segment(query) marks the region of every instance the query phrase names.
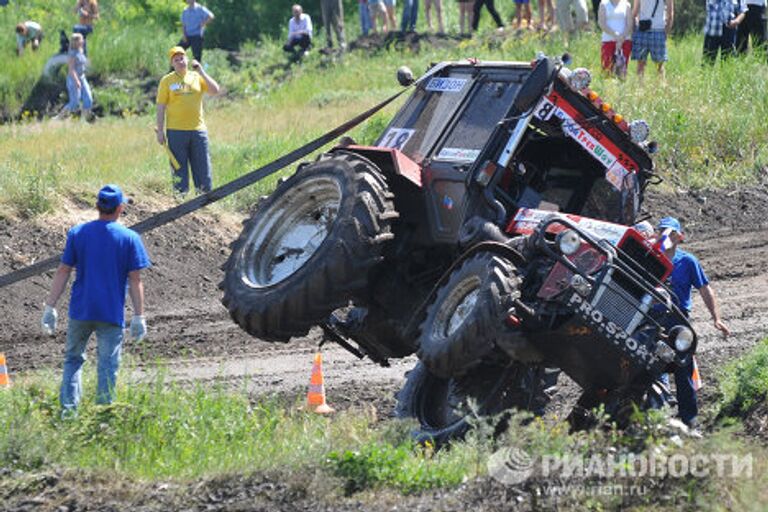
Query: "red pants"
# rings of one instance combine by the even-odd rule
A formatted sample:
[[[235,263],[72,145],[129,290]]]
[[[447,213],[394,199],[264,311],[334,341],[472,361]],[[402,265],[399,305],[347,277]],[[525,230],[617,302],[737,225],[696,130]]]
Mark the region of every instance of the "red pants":
[[[616,49],[616,41],[610,41],[608,42],[603,42],[601,48],[601,61],[603,69],[611,71],[613,64],[613,59]],[[632,44],[630,40],[625,40],[622,45],[621,49],[627,63],[629,62]]]

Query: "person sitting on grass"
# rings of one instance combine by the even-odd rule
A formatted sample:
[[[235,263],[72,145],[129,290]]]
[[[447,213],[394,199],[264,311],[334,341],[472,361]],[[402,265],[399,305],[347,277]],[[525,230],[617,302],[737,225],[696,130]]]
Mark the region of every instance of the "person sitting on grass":
[[[291,53],[294,58],[298,58],[307,53],[312,43],[312,32],[313,30],[311,18],[308,14],[304,13],[301,5],[295,4],[292,8],[292,16],[289,21],[288,26],[288,38],[287,43],[283,46],[284,51]],[[299,53],[297,53],[296,47],[299,47]]]
[[[33,52],[37,50],[43,37],[43,31],[41,25],[34,21],[30,20],[17,24],[15,29],[17,41],[17,55],[20,56],[23,54],[25,47],[29,44],[31,45]]]

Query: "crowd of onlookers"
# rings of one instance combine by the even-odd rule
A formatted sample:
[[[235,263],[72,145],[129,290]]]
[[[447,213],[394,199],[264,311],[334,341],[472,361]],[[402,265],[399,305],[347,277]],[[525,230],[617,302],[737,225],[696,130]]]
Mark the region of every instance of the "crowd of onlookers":
[[[601,61],[604,71],[624,77],[629,60],[637,61],[637,74],[643,75],[649,55],[662,77],[667,59],[667,38],[673,26],[675,15],[674,0],[591,0],[591,14],[586,0],[538,0],[536,7],[538,16],[534,16],[530,0],[514,0],[516,9],[512,21],[513,29],[547,31],[560,30],[567,39],[579,32],[591,30],[591,17],[601,33]],[[751,37],[753,47],[765,52],[766,40],[766,0],[705,0],[705,14],[703,55],[705,63],[714,63],[719,55],[723,58],[747,53]],[[396,0],[358,0],[360,35],[395,32],[401,35],[415,31],[419,13],[419,0]],[[445,34],[444,18],[447,9],[459,9],[459,34],[466,35],[477,30],[485,7],[499,30],[504,30],[505,24],[493,0],[457,0],[456,5],[449,0],[423,0],[423,7],[427,30]],[[288,24],[288,36],[284,49],[297,59],[307,54],[313,43],[313,27],[311,17],[296,3]],[[325,44],[321,52],[328,53],[334,49],[334,39],[339,51],[346,49],[342,0],[319,0],[325,32]],[[395,22],[398,6],[400,10],[400,23]]]

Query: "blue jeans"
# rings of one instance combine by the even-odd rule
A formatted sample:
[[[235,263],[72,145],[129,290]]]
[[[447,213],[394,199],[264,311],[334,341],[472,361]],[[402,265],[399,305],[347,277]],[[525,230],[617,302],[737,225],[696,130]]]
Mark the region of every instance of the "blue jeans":
[[[367,36],[372,27],[368,5],[367,3],[359,3],[359,16],[362,36]]]
[[[693,370],[693,359],[691,356],[687,365],[677,368],[673,374],[675,379],[676,389],[676,394],[678,405],[678,414],[680,418],[684,423],[689,424],[698,416],[698,411],[697,394],[694,388],[692,376]],[[669,374],[662,374],[661,379],[665,385],[669,387]]]
[[[179,169],[174,171],[174,188],[181,193],[187,193],[189,189],[189,170],[190,166],[195,187],[198,192],[209,192],[212,188],[212,178],[208,138],[207,131],[183,130],[169,130],[167,132],[168,146],[180,165]]]
[[[414,31],[416,26],[418,14],[418,0],[405,0],[401,20],[401,32]]]
[[[82,377],[82,366],[86,359],[85,355],[87,343],[92,333],[96,332],[97,342],[97,377],[98,381],[97,390],[97,403],[106,404],[113,402],[116,376],[119,367],[123,337],[123,328],[117,325],[93,321],[84,321],[69,319],[62,383],[60,393],[60,402],[63,410],[74,410],[78,405],[81,399]]]
[[[66,81],[69,99],[68,103],[66,107],[70,112],[76,112],[79,108],[81,100],[84,109],[91,109],[93,100],[91,90],[88,82],[84,74],[78,77],[80,82],[80,88],[76,85],[72,77],[68,73]]]

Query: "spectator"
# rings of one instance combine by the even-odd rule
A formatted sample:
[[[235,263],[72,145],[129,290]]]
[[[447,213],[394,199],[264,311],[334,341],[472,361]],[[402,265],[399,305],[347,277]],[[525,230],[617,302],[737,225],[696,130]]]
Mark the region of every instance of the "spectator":
[[[346,49],[346,45],[343,22],[344,18],[342,0],[320,0],[321,4],[322,18],[326,33],[326,47],[325,52],[328,53],[333,47],[332,32],[335,32],[336,38],[339,48],[342,52]]]
[[[97,200],[98,220],[77,225],[68,232],[65,248],[45,304],[42,322],[43,331],[52,336],[56,329],[58,315],[55,308],[68,283],[72,270],[77,270],[71,293],[64,365],[60,396],[63,417],[74,415],[81,398],[81,376],[88,339],[95,332],[98,344],[97,359],[97,403],[106,404],[113,402],[116,377],[120,362],[123,336],[125,298],[127,287],[133,307],[133,315],[130,327],[133,340],[141,340],[146,334],[146,323],[144,315],[144,293],[141,271],[151,265],[140,236],[117,222],[124,209],[125,199],[118,185],[106,185],[99,191]]]
[[[93,22],[99,18],[99,9],[97,0],[77,0],[75,7],[75,12],[79,17],[79,23],[75,25],[73,31],[82,34],[84,39],[83,52],[87,57],[87,36],[93,32]]]
[[[624,70],[619,73],[620,78],[624,78],[626,71],[626,63],[629,59],[631,50],[631,38],[633,26],[632,10],[628,0],[601,0],[598,12],[598,24],[602,30],[601,59],[602,67],[606,72],[611,72],[616,61],[615,57],[619,51]]]
[[[82,117],[89,121],[93,120],[91,111],[93,100],[92,92],[85,73],[87,67],[88,61],[83,51],[84,37],[78,33],[73,33],[70,38],[70,44],[67,56],[68,71],[66,81],[69,99],[67,105],[57,117],[57,119],[63,119],[78,111],[82,101]]]
[[[632,36],[632,48],[631,59],[637,61],[637,70],[638,76],[643,77],[647,59],[649,53],[653,61],[657,64],[658,74],[663,79],[665,75],[664,64],[668,59],[666,42],[667,36],[672,29],[674,18],[674,0],[636,0],[633,6],[633,20],[637,27]]]
[[[396,30],[397,25],[396,20],[395,12],[396,6],[396,0],[383,0],[387,13],[389,30]]]
[[[207,25],[214,20],[214,16],[209,9],[199,4],[194,0],[187,0],[188,7],[182,12],[181,19],[183,30],[183,36],[178,45],[186,50],[191,47],[194,59],[199,62],[202,62],[204,32]]]
[[[688,316],[692,308],[691,291],[692,287],[698,289],[702,299],[710,313],[715,328],[725,336],[730,335],[730,330],[722,320],[718,303],[715,294],[703,269],[697,258],[691,254],[679,248],[680,243],[685,239],[679,220],[671,217],[665,217],[658,223],[658,229],[661,233],[661,245],[664,246],[664,240],[668,240],[668,246],[664,251],[672,262],[673,269],[669,279],[676,303],[683,313]],[[696,392],[692,378],[694,363],[692,357],[687,365],[680,367],[674,372],[679,414],[683,422],[691,428],[695,429],[698,410]]]
[[[556,11],[559,25],[561,30],[567,35],[573,35],[578,31],[584,30],[589,27],[588,12],[586,0],[556,0]]]
[[[736,54],[736,36],[737,28],[744,19],[747,12],[747,6],[745,0],[707,0],[706,9],[706,17],[704,31],[703,58],[705,63],[712,65],[716,62],[719,49],[721,57],[725,59]]]
[[[368,5],[371,23],[372,31],[377,32],[377,20],[381,21],[381,27],[383,32],[386,33],[390,30],[390,27],[387,8],[383,0],[368,0]],[[391,29],[395,29],[393,25]]]
[[[554,25],[554,8],[552,0],[539,0],[538,4],[539,10],[539,21],[538,28],[541,30],[547,30]]]
[[[404,0],[403,12],[402,12],[400,29],[402,33],[411,32],[415,32],[418,15],[418,6],[419,8],[418,0]]]
[[[288,37],[287,42],[282,49],[290,53],[295,57],[305,54],[310,48],[312,41],[312,33],[313,29],[311,19],[309,15],[305,13],[300,5],[296,4],[292,6],[292,16],[289,20],[288,25]],[[297,46],[299,47],[299,55],[296,51]]]
[[[361,36],[367,36],[372,29],[372,19],[369,10],[368,0],[358,0],[359,4],[359,17],[361,29]]]
[[[738,53],[745,54],[747,50],[750,37],[752,35],[752,44],[753,48],[759,48],[765,58],[766,50],[766,43],[768,36],[766,25],[766,0],[747,0],[747,4],[748,10],[744,21],[740,23],[737,32],[737,40],[736,45]]]
[[[30,20],[17,24],[15,29],[17,42],[17,55],[21,57],[27,44],[31,45],[33,51],[37,50],[44,35],[41,25],[34,21]]]
[[[533,27],[531,23],[531,17],[530,0],[515,0],[516,11],[515,16],[515,24],[517,28],[523,28],[522,22],[525,18],[527,29],[532,29]]]
[[[504,25],[498,12],[495,7],[494,0],[475,0],[473,6],[472,27],[473,31],[477,30],[479,25],[480,15],[482,7],[485,5],[497,26],[499,30],[503,29]]]
[[[459,14],[460,34],[468,34],[471,32],[472,22],[472,16],[474,0],[458,0],[459,6]]]
[[[591,0],[592,10],[594,18],[597,24],[597,28],[600,28],[598,20],[599,12],[599,7],[601,3],[601,0]]]
[[[182,196],[188,192],[189,188],[188,168],[190,167],[195,187],[198,192],[209,192],[212,187],[212,176],[207,129],[204,122],[202,101],[205,92],[215,96],[220,90],[218,83],[208,75],[196,59],[189,63],[184,49],[178,46],[169,49],[169,56],[173,70],[161,79],[157,95],[157,123],[156,132],[157,140],[160,145],[167,146],[177,165],[173,165],[175,190]]]
[[[431,10],[433,6],[434,6],[438,20],[438,33],[443,34],[445,33],[443,10],[442,0],[425,0],[424,8],[425,12],[425,16],[429,32],[433,30],[431,15]]]

